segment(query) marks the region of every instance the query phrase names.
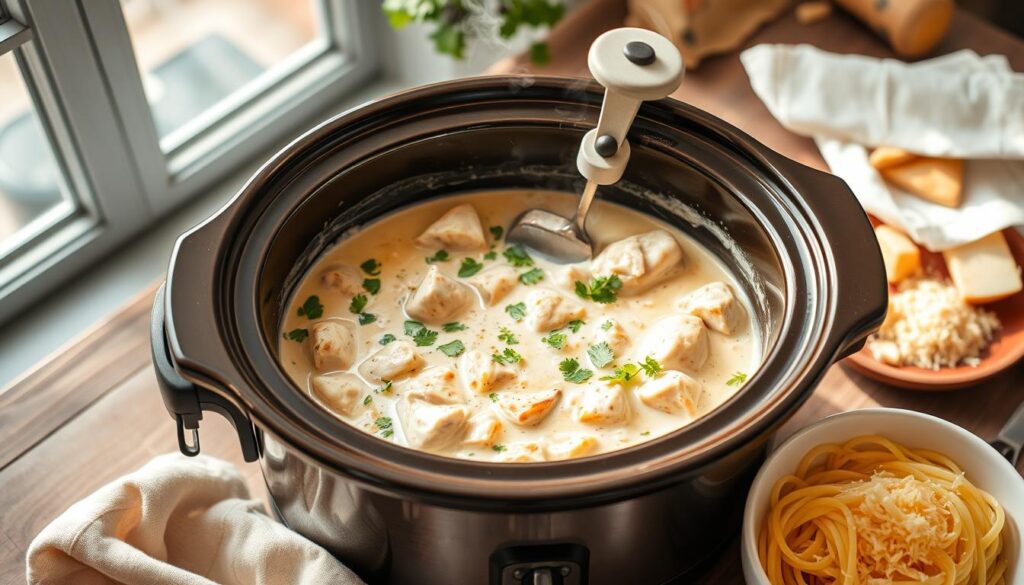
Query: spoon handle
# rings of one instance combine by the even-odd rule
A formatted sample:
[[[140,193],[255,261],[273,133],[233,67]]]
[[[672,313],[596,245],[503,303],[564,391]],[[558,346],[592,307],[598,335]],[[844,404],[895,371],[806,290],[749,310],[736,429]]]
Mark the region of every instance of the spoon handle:
[[[596,193],[597,183],[592,181],[588,181],[580,198],[576,212],[572,220],[579,234],[586,234],[586,218]]]
[[[996,439],[990,443],[996,449],[1013,464],[1016,465],[1020,457],[1022,448],[1024,445],[1024,402],[1022,402],[1011,416],[999,433]]]

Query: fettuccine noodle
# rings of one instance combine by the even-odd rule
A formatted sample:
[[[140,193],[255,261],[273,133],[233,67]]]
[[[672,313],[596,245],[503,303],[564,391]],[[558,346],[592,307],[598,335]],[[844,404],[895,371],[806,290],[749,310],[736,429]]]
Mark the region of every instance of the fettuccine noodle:
[[[757,553],[772,585],[862,585],[916,583],[931,585],[1003,585],[1007,562],[1002,553],[1006,521],[1003,508],[992,496],[973,485],[954,462],[937,452],[910,449],[879,436],[861,436],[840,444],[820,445],[806,454],[794,474],[780,478],[772,490],[769,510],[759,533]]]

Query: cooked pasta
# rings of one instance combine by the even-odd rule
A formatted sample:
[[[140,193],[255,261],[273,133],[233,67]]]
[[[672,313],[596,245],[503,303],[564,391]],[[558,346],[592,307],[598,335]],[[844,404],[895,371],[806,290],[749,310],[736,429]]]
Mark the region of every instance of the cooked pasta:
[[[861,436],[840,444],[819,445],[805,455],[794,474],[779,478],[772,491],[769,508],[758,537],[759,559],[772,585],[863,585],[914,583],[934,585],[1003,585],[1007,563],[1003,554],[1005,517],[1003,508],[992,496],[973,485],[955,463],[937,452],[908,448],[879,436]]]

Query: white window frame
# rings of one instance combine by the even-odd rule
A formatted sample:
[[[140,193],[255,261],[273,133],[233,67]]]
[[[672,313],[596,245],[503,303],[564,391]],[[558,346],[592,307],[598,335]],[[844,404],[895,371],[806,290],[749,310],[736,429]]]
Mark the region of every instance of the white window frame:
[[[317,112],[323,111],[375,73],[379,64],[372,37],[374,3],[361,0],[305,0],[319,3],[321,38],[294,54],[280,67],[187,126],[159,141],[137,67],[131,41],[118,0],[0,0],[0,55],[14,52],[41,124],[49,140],[71,201],[58,204],[2,244],[10,253],[0,252],[0,324],[16,317],[51,290],[143,230],[160,217],[288,135],[297,135]]]

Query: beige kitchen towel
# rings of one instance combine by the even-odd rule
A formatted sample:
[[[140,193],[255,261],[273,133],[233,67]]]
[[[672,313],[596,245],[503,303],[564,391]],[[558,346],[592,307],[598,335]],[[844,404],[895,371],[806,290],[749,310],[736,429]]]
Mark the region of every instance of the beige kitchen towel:
[[[124,584],[165,585],[200,584],[277,585],[306,584],[362,584],[361,580],[323,549],[267,516],[259,502],[250,498],[245,482],[237,469],[226,462],[203,456],[189,458],[176,454],[158,456],[138,470],[107,485],[72,506],[42,530],[31,543],[27,556],[28,583],[90,585]]]

